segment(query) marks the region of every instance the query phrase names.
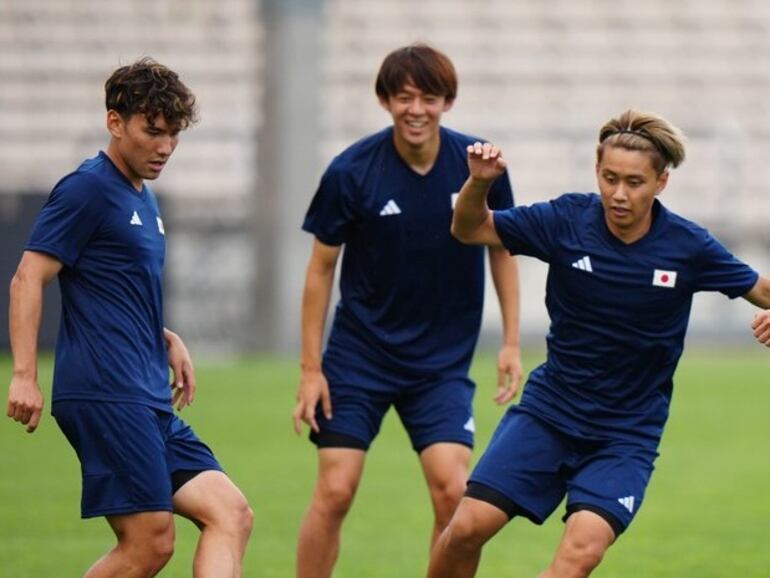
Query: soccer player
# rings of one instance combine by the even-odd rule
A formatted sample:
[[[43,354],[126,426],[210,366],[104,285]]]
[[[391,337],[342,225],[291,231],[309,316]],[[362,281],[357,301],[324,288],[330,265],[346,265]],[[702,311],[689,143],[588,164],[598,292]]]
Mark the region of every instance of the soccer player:
[[[520,404],[509,408],[470,478],[468,488],[454,516],[433,550],[429,578],[466,578],[475,575],[483,544],[516,515],[541,524],[566,496],[565,531],[551,563],[541,578],[588,577],[610,546],[630,524],[642,503],[668,413],[675,369],[681,354],[694,292],[719,291],[731,298],[741,296],[759,307],[770,308],[770,282],[733,256],[706,230],[666,209],[657,198],[669,181],[669,171],[685,159],[682,133],[665,120],[652,114],[630,110],[604,124],[599,133],[596,170],[600,194],[566,194],[554,200],[503,211],[490,211],[485,201],[490,187],[507,166],[497,146],[476,143],[468,148],[469,175],[456,204],[452,232],[465,243],[507,248],[511,253],[536,257],[550,264],[545,299],[551,321],[546,362],[530,373]]]
[[[475,385],[467,376],[481,321],[484,278],[484,249],[458,243],[449,232],[454,202],[468,172],[465,149],[474,139],[439,125],[443,114],[453,106],[458,83],[451,60],[430,46],[417,44],[395,50],[383,60],[375,86],[380,105],[392,116],[392,125],[353,144],[334,159],[322,178],[302,226],[315,237],[306,277],[302,310],[301,378],[293,417],[297,434],[303,421],[311,426],[311,439],[318,448],[318,474],[314,494],[300,531],[297,558],[298,578],[324,578],[330,576],[339,550],[340,530],[362,475],[366,453],[391,405],[395,407],[421,463],[435,515],[431,544],[448,522],[466,486],[474,429],[471,403]],[[503,344],[498,357],[499,379],[495,400],[505,404],[515,394],[521,374],[518,334],[518,276],[515,259],[500,247],[489,251],[492,276],[499,296],[503,322]],[[323,357],[321,353],[324,328],[336,266],[343,244],[345,248],[340,279],[341,296]],[[512,193],[507,175],[495,182],[489,197],[491,205],[502,210],[512,205]]]
[[[173,411],[192,404],[197,386],[190,356],[180,337],[163,326],[162,273],[165,251],[165,233],[155,196],[144,181],[157,178],[177,146],[180,132],[196,120],[195,98],[176,73],[148,58],[117,69],[106,82],[106,125],[111,137],[106,151],[86,161],[56,185],[39,216],[10,287],[10,335],[15,369],[9,388],[8,415],[33,433],[40,421],[44,403],[37,376],[37,337],[43,302],[43,287],[58,275],[62,298],[62,317],[56,351],[51,412],[80,459],[83,480],[81,510],[82,518],[104,516],[117,537],[117,545],[87,571],[87,578],[155,576],[171,557],[174,543],[173,512],[192,520],[202,530],[192,569],[194,577],[235,577],[241,575],[241,564],[252,525],[252,513],[243,494],[224,473],[209,449]],[[174,373],[173,385],[169,386],[169,365]]]

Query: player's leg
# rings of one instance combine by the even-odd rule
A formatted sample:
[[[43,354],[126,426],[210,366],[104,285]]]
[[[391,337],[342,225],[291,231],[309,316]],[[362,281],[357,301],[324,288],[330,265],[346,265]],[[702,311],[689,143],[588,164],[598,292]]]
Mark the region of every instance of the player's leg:
[[[174,543],[174,532],[173,515],[169,512],[144,512],[135,514],[107,516],[107,520],[116,536],[117,544],[113,549],[95,563],[85,574],[85,578],[147,578],[156,576],[170,559],[173,553]]]
[[[434,512],[434,525],[431,540],[431,547],[448,524],[462,497],[466,487],[471,456],[471,450],[468,446],[456,443],[435,443],[424,449],[419,456],[429,491]]]
[[[241,577],[242,572],[242,562],[253,524],[253,514],[245,497],[223,471],[209,470],[198,473],[185,482],[174,494],[173,501],[175,512],[195,522],[201,531],[193,563],[193,577],[198,578],[216,577],[229,578]]]
[[[582,455],[569,482],[565,531],[551,565],[541,576],[545,578],[580,577],[588,576],[601,561],[608,548],[629,525],[641,505],[657,454],[655,446],[623,441],[604,444],[584,444],[580,451]]]
[[[449,522],[465,490],[474,438],[474,427],[472,413],[472,404],[474,385],[472,381],[462,376],[430,381],[422,380],[419,384],[409,383],[404,385],[395,406],[401,420],[410,437],[413,447],[418,454],[428,487],[434,514],[434,523],[430,540],[431,547]]]
[[[475,574],[484,544],[491,538],[514,516],[523,516],[540,525],[560,503],[566,491],[566,485],[561,473],[566,466],[569,452],[561,435],[548,425],[512,406],[503,418],[488,447],[471,474],[465,495],[449,524],[439,538],[431,554],[428,578],[469,578]]]
[[[224,472],[208,446],[202,442],[187,424],[173,414],[168,413],[161,416],[161,427],[165,437],[167,473],[170,479],[174,511],[194,522],[201,531],[193,563],[193,575],[197,578],[214,577],[233,578],[241,575],[242,562],[253,523],[253,514],[244,495]]]
[[[318,474],[311,502],[303,520],[299,535],[296,564],[298,578],[329,578],[339,553],[342,524],[351,506],[362,475],[366,455],[364,450],[338,447],[330,447],[318,449]]]
[[[589,576],[602,560],[604,555],[615,539],[615,533],[608,521],[593,511],[583,510],[574,513],[568,517],[563,536],[551,565],[541,574],[539,578],[583,578]]]
[[[117,537],[117,545],[94,565],[86,575],[90,578],[101,578],[107,576],[154,576],[166,563],[172,554],[174,537],[170,482],[165,457],[165,447],[156,410],[137,404],[95,403],[80,401],[65,401],[54,404],[54,414],[59,426],[77,453],[80,461],[83,478],[81,508],[82,518],[105,516]]]
[[[441,534],[433,547],[428,572],[428,578],[469,578],[474,576],[480,560],[483,545],[501,529],[510,520],[509,515],[498,507],[487,502],[465,496],[461,501],[448,526]]]
[[[363,472],[366,451],[378,432],[392,396],[378,371],[371,364],[362,362],[353,367],[343,367],[339,364],[326,363],[324,370],[329,381],[333,413],[333,420],[327,420],[319,409],[316,416],[320,431],[309,436],[318,448],[318,473],[311,501],[300,528],[297,551],[296,570],[298,578],[329,578],[339,553],[342,524],[352,504]],[[352,381],[357,385],[348,385]]]

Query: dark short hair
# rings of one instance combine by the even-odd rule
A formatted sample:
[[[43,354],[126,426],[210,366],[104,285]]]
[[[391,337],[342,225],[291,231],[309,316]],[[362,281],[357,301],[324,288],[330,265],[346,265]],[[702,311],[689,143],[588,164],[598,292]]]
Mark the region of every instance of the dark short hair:
[[[134,63],[118,68],[105,83],[105,101],[107,110],[114,110],[126,119],[138,113],[144,114],[150,122],[159,114],[163,115],[169,126],[184,130],[197,121],[197,109],[195,96],[179,78],[175,72],[148,57],[144,57]]]
[[[428,94],[445,97],[448,101],[453,101],[457,94],[457,76],[451,60],[444,54],[428,45],[421,43],[416,43],[398,49],[387,55],[381,66],[376,80],[375,89],[378,97],[385,100],[401,91],[406,84],[410,83],[420,90]]]

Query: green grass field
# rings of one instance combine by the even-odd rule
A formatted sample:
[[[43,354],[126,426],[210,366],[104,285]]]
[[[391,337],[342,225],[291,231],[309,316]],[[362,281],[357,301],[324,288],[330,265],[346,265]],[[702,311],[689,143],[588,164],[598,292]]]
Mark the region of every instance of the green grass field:
[[[685,355],[677,375],[672,414],[646,500],[632,527],[609,552],[596,577],[629,577],[766,578],[770,573],[770,549],[767,544],[770,503],[766,489],[770,486],[770,386],[770,354],[757,348],[751,352],[691,351]],[[298,373],[295,359],[263,359],[198,365],[199,393],[195,405],[182,414],[213,448],[235,482],[245,491],[257,515],[245,565],[245,577],[291,578],[297,530],[314,482],[315,452],[304,437],[295,437],[290,422]],[[7,418],[0,421],[3,466],[0,481],[0,577],[77,577],[113,543],[113,537],[104,520],[79,520],[80,477],[76,457],[57,428],[47,409],[41,428],[32,436]],[[427,493],[414,455],[396,417],[391,413],[370,453],[362,487],[344,529],[343,547],[336,573],[337,578],[418,578],[424,574],[431,521]],[[547,564],[563,528],[558,514],[540,528],[518,518],[512,522],[485,549],[478,578],[534,577]],[[479,385],[476,403],[479,450],[484,448],[503,410],[490,402],[494,379],[493,357],[481,355],[472,371]],[[176,553],[161,577],[188,577],[197,530],[187,521],[178,519]],[[7,388],[11,361],[0,357],[0,380]],[[41,383],[50,384],[50,364],[41,368]],[[526,357],[527,370],[541,361],[538,354]]]

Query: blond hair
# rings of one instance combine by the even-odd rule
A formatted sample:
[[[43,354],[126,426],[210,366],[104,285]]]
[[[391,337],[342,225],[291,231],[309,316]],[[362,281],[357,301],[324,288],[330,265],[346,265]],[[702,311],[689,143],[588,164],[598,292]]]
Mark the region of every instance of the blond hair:
[[[670,167],[675,168],[685,160],[685,138],[681,130],[656,114],[628,109],[619,116],[608,121],[599,131],[599,143],[597,147],[597,160],[601,162],[604,149],[609,146],[635,151],[650,152],[655,171],[660,174]]]

